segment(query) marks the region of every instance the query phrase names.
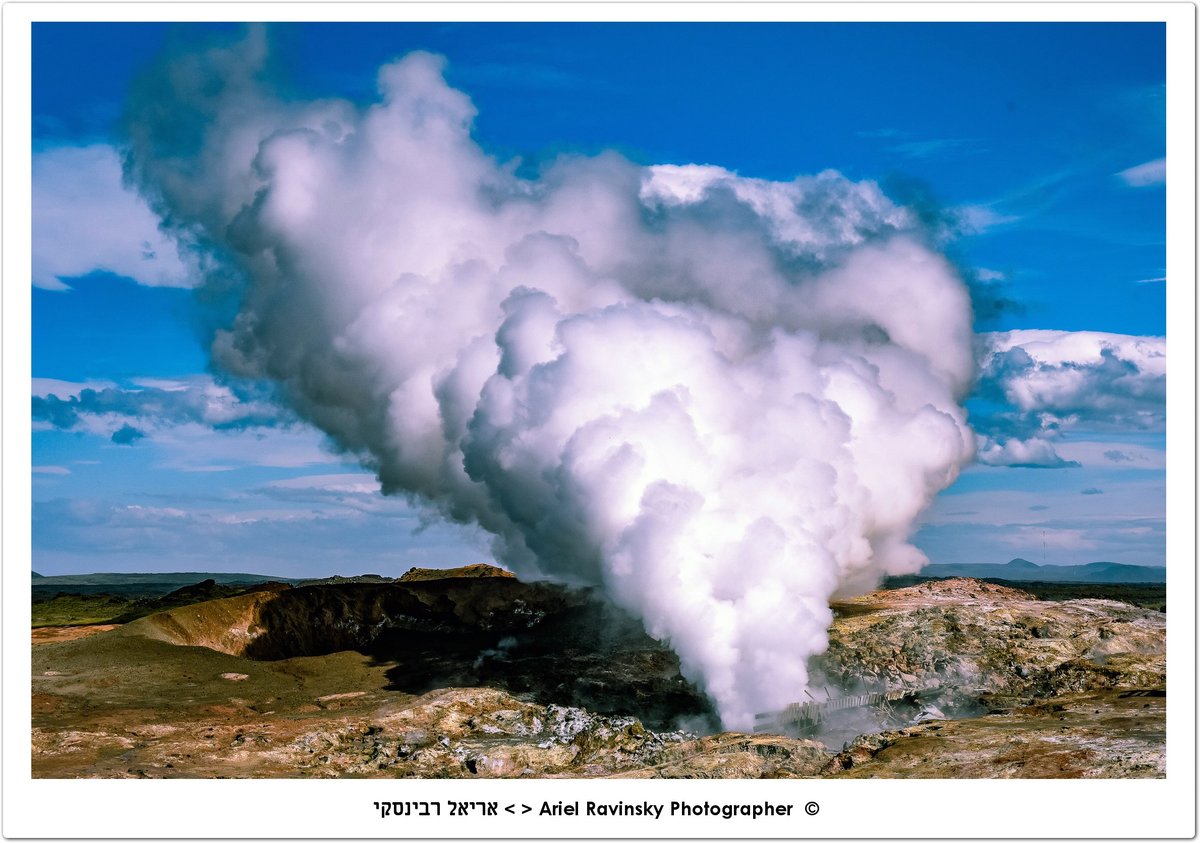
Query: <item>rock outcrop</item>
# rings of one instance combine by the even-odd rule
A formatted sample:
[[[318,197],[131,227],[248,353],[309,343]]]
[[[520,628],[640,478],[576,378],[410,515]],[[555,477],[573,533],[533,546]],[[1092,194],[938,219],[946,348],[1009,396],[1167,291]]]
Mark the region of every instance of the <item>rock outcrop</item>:
[[[1034,698],[1102,689],[1160,687],[1165,683],[1165,614],[1114,601],[1102,600],[1041,601],[1014,589],[970,579],[952,579],[872,594],[835,605],[836,620],[831,630],[829,649],[813,664],[817,679],[839,688],[944,690],[981,698]]]
[[[399,582],[410,582],[458,578],[481,578],[492,577],[515,578],[511,572],[493,565],[482,563],[477,563],[446,569],[437,569],[412,567],[399,578]]]

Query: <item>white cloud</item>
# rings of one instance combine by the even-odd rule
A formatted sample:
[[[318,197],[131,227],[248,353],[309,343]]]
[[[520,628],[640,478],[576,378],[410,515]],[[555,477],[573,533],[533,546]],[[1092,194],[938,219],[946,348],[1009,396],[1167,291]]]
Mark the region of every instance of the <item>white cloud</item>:
[[[34,474],[57,475],[68,475],[71,473],[69,469],[63,466],[53,465],[32,466],[32,471]]]
[[[259,507],[241,497],[233,500],[205,497],[193,500],[176,496],[170,506],[146,500],[130,505],[116,505],[108,501],[83,499],[35,501],[33,505],[33,567],[41,573],[78,573],[83,559],[89,571],[241,571],[290,577],[373,572],[397,577],[411,566],[440,567],[491,560],[479,532],[456,527],[436,526],[425,529],[419,515],[398,498],[379,498],[391,506],[386,511],[372,512],[342,506],[270,501]]]
[[[1103,464],[1145,468],[1158,463],[1149,449],[1123,448],[1105,439],[1119,433],[1162,430],[1165,423],[1166,348],[1164,338],[1082,331],[1022,330],[979,335],[983,346],[977,396],[1007,408],[972,419],[976,429],[981,435],[976,460],[984,465],[1055,468]],[[1086,433],[1101,441],[1064,443],[1065,432]]]
[[[981,234],[995,227],[1018,221],[1021,217],[1014,215],[1001,213],[988,205],[977,204],[961,206],[951,209],[956,219],[960,232],[964,234],[973,235]]]
[[[1110,441],[1073,441],[1056,442],[1057,452],[1065,459],[1076,461],[1085,466],[1100,467],[1110,470],[1163,470],[1166,466],[1166,452],[1162,449],[1120,440]]]
[[[192,286],[187,271],[179,259],[174,244],[159,231],[157,218],[138,195],[122,186],[121,162],[115,150],[106,144],[81,147],[59,147],[34,153],[32,167],[32,284],[47,289],[66,289],[61,279],[84,275],[92,271],[105,270],[149,286]]]
[[[929,526],[953,524],[998,527],[1025,526],[1107,529],[1111,527],[1164,520],[1165,481],[1162,472],[1147,471],[1114,473],[1110,466],[1086,464],[1077,469],[1035,478],[1042,481],[1033,486],[1027,473],[998,471],[985,466],[971,466],[963,475],[972,477],[970,484],[962,484],[963,490],[938,497],[923,522]],[[1079,494],[1080,489],[1101,485],[1106,490],[1102,500]],[[959,546],[969,545],[969,533],[964,533]],[[1102,517],[1094,509],[1102,503],[1104,508]]]
[[[1083,364],[1087,365],[1101,363],[1106,350],[1112,351],[1121,359],[1138,364],[1139,369],[1154,374],[1165,374],[1165,339],[1161,337],[1132,335],[1089,331],[1027,330],[996,332],[984,335],[994,353],[1020,347],[1040,363],[1048,365]]]
[[[95,434],[108,435],[127,424],[133,424],[140,430],[190,422],[200,423],[219,428],[232,427],[267,427],[287,423],[291,418],[269,399],[269,395],[259,384],[239,383],[236,390],[228,385],[216,382],[209,374],[180,379],[134,379],[137,388],[125,388],[110,384],[92,383],[83,384],[49,379],[34,379],[32,409],[35,422],[47,422],[59,428],[81,430]]]
[[[1166,158],[1160,158],[1131,167],[1115,174],[1131,187],[1142,187],[1165,183],[1166,179]]]
[[[916,228],[917,220],[909,209],[894,205],[872,181],[852,182],[833,170],[787,182],[778,182],[742,177],[719,166],[705,165],[658,165],[647,168],[643,175],[639,199],[651,208],[688,206],[703,203],[706,199],[715,206],[714,194],[724,191],[764,220],[780,243],[793,252],[820,259],[866,242],[870,238]]]
[[[344,459],[328,451],[324,435],[306,426],[275,429],[267,428],[215,430],[204,425],[188,423],[154,431],[148,439],[158,455],[153,467],[188,472],[226,471],[249,467],[293,468],[343,463]]]
[[[377,495],[381,494],[378,480],[372,476],[360,473],[309,475],[275,481],[269,484],[270,488],[290,490],[312,490],[332,493]]]
[[[147,506],[134,504],[117,507],[113,511],[135,521],[151,521],[163,519],[180,519],[189,517],[189,513],[177,507],[165,507]]]
[[[150,389],[155,389],[167,392],[179,392],[184,391],[194,386],[196,378],[184,379],[142,378],[135,378],[131,381],[134,385]]]
[[[1096,540],[1088,536],[1084,529],[1045,529],[1035,526],[1014,527],[1008,534],[999,538],[1003,543],[1020,548],[1038,548],[1044,543],[1045,547],[1063,550],[1089,550],[1099,546]]]
[[[1157,277],[1141,279],[1136,280],[1134,283],[1141,284],[1145,284],[1162,283],[1167,281],[1166,276],[1160,276],[1162,277]]]
[[[982,362],[981,390],[991,390],[1022,412],[1052,417],[1058,425],[1084,424],[1149,429],[1162,426],[1165,415],[1166,342],[1164,337],[1138,336],[1086,331],[1020,330],[982,335],[989,348]]]
[[[1057,453],[1053,444],[1047,440],[1035,437],[1025,440],[1013,438],[1000,440],[981,438],[977,453],[977,461],[982,464],[997,467],[1058,468],[1077,467],[1079,463],[1065,459]]]
[[[78,397],[84,389],[101,390],[114,387],[114,383],[110,381],[92,381],[78,382],[47,378],[33,377],[31,381],[31,396],[44,397],[55,394],[61,398]]]

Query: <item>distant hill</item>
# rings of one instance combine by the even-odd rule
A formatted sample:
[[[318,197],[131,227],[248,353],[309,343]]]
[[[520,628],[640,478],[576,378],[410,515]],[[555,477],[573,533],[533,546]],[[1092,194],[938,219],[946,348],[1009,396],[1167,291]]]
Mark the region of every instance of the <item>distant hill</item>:
[[[381,584],[396,582],[396,579],[376,574],[363,574],[352,576],[335,575],[330,577],[302,580],[294,584],[298,586],[323,585],[354,584],[368,583]]]
[[[505,578],[513,578],[514,574],[504,569],[487,564],[477,563],[453,568],[427,568],[411,567],[399,578],[386,577],[376,574],[365,574],[351,577],[339,576],[304,580],[294,583],[299,586],[318,585],[374,583],[378,584],[441,580],[446,579],[498,577]]]
[[[251,583],[269,581],[291,581],[286,578],[248,573],[177,572],[168,573],[96,573],[69,575],[44,576],[34,573],[34,577],[44,580],[43,585],[59,584],[70,585],[118,585],[149,582],[176,583],[180,586],[201,582],[210,579],[218,583]]]
[[[168,573],[99,573],[53,576],[33,575],[32,586],[34,600],[48,599],[59,593],[83,595],[105,594],[128,597],[160,597],[184,587],[210,580],[216,584],[235,586],[248,586],[266,582],[282,582],[294,585],[299,580],[287,578],[246,573],[172,572]]]
[[[314,585],[405,582],[453,578],[514,577],[509,571],[487,564],[476,564],[448,569],[411,568],[399,579],[373,574],[319,578],[291,578],[248,573],[182,572],[162,573],[102,573],[50,576],[33,573],[32,588],[34,601],[48,600],[59,594],[91,596],[100,594],[130,598],[160,598],[185,587],[199,585],[244,588],[262,583],[273,582],[295,586]]]
[[[1108,562],[1098,562],[1081,565],[1060,566],[1056,565],[1040,565],[1018,558],[1004,564],[943,563],[927,565],[919,574],[923,577],[970,577],[1035,582],[1098,583],[1165,583],[1166,577],[1165,567],[1142,566]]]
[[[463,578],[485,578],[489,577],[514,578],[514,574],[504,569],[489,564],[477,563],[459,567],[444,569],[436,569],[413,567],[400,577],[400,582],[408,582]]]

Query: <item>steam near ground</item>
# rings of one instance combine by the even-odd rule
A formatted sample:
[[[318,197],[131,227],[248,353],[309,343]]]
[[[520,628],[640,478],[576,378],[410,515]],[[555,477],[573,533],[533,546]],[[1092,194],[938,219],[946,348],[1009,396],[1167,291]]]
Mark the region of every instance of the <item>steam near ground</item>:
[[[495,556],[521,576],[595,583],[679,653],[685,674],[705,688],[728,728],[750,729],[754,715],[803,698],[808,657],[825,649],[831,595],[868,589],[883,575],[916,572],[925,559],[908,541],[916,517],[971,456],[974,442],[960,404],[973,376],[971,310],[967,288],[909,211],[892,204],[872,182],[852,182],[832,171],[783,183],[753,179],[710,165],[641,167],[615,154],[559,158],[531,179],[488,155],[472,138],[473,103],[442,79],[442,58],[416,52],[380,69],[375,104],[285,99],[260,79],[268,46],[260,32],[238,44],[177,57],[144,78],[130,103],[128,172],[210,290],[239,300],[237,318],[212,343],[214,362],[228,373],[276,381],[282,399],[378,473],[385,493],[405,494],[448,519],[479,524],[495,536]]]

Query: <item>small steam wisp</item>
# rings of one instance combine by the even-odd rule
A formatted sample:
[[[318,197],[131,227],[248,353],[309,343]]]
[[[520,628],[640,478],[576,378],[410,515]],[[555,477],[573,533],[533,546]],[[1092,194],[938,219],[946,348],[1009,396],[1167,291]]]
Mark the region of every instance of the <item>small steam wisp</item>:
[[[480,525],[495,536],[494,554],[519,575],[595,583],[679,654],[685,674],[706,689],[727,728],[751,729],[754,715],[803,698],[808,657],[825,649],[832,594],[871,587],[882,575],[918,571],[924,556],[908,542],[916,516],[971,456],[973,440],[960,405],[973,373],[970,296],[950,264],[927,244],[914,214],[892,204],[875,186],[830,172],[789,182],[756,181],[713,166],[638,166],[615,154],[560,158],[530,180],[485,154],[471,137],[473,103],[443,80],[441,58],[416,52],[380,69],[378,102],[364,107],[338,100],[299,102],[277,96],[260,79],[266,44],[256,32],[236,46],[183,56],[144,80],[130,105],[128,172],[211,287],[236,285],[240,311],[213,343],[214,362],[234,374],[274,379],[290,405],[378,473],[385,492],[406,494],[449,519]]]

